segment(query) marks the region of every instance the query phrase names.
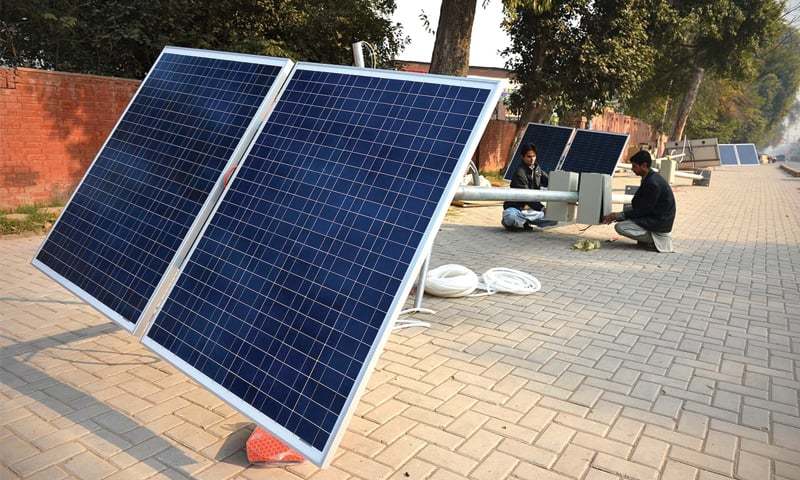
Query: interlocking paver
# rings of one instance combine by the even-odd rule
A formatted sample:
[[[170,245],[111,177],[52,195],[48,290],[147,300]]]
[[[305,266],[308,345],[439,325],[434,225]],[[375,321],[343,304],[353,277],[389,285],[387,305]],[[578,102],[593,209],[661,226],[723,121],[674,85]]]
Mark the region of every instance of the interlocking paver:
[[[359,478],[490,478],[607,480],[612,478],[711,479],[800,479],[800,195],[797,184],[769,165],[749,170],[715,170],[711,188],[677,186],[676,254],[659,255],[635,249],[622,239],[589,254],[568,249],[576,235],[605,239],[614,235],[610,227],[597,226],[581,234],[573,224],[524,236],[508,234],[498,227],[499,207],[459,210],[447,219],[435,246],[432,264],[462,263],[479,272],[499,264],[530,271],[542,281],[543,291],[527,297],[505,295],[457,299],[424,298],[426,305],[438,311],[428,329],[405,329],[392,334],[329,470],[321,471],[308,464],[281,469],[245,469],[242,447],[251,427],[248,420],[145,349],[132,338],[34,270],[28,263],[42,237],[0,237],[0,446],[0,474],[57,480],[63,477],[158,478],[223,477],[292,479]],[[616,187],[636,180],[616,179]]]

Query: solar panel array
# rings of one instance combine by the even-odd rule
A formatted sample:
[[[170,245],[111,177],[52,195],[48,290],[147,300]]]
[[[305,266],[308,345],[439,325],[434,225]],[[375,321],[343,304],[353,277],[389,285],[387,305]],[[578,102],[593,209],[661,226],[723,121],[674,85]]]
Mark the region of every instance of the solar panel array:
[[[628,135],[607,132],[583,130],[557,126],[529,123],[513,158],[503,176],[509,181],[522,163],[522,150],[526,144],[536,145],[538,162],[544,171],[562,170],[579,173],[595,173],[612,174],[627,145]]]
[[[577,130],[565,157],[559,169],[566,171],[582,173],[598,173],[612,175],[626,147],[628,135],[596,131]]]
[[[757,150],[754,144],[750,143],[746,144],[719,144],[720,158],[720,164],[724,166],[752,166],[759,165],[759,160]]]
[[[739,160],[739,165],[759,165],[758,153],[754,144],[737,144],[736,147],[737,153]]]
[[[550,172],[556,169],[560,162],[574,131],[572,128],[534,123],[529,123],[521,141],[517,148],[513,158],[506,170],[504,177],[509,181],[522,163],[522,149],[527,145],[532,144],[536,146],[537,152],[537,159],[543,171]]]
[[[734,166],[739,164],[738,158],[736,150],[736,146],[731,144],[721,144],[718,146],[720,154],[720,164],[725,165]]]
[[[133,328],[224,169],[248,130],[253,133],[257,125],[254,120],[278,74],[289,61],[222,54],[209,54],[186,49],[167,48],[160,56],[90,168],[35,258],[34,264],[129,330]]]
[[[320,465],[327,460],[356,404],[354,400],[389,331],[387,326],[402,306],[418,268],[457,186],[458,174],[464,170],[500,93],[496,82],[413,75],[391,72],[298,64],[270,116],[222,198],[143,342]]]

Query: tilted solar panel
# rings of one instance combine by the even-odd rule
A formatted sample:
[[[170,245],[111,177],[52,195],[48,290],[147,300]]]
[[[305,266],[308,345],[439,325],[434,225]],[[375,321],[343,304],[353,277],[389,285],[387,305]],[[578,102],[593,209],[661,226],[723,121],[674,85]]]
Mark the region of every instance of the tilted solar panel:
[[[597,131],[577,130],[574,136],[569,149],[559,169],[566,171],[581,173],[598,173],[612,175],[618,162],[624,153],[628,139],[628,135]]]
[[[736,145],[730,144],[719,144],[720,160],[721,165],[735,166],[739,164],[739,162],[736,150]]]
[[[128,330],[132,330],[142,314],[168,267],[184,243],[190,230],[201,226],[202,212],[208,213],[213,205],[208,199],[221,191],[220,176],[228,164],[242,155],[265,113],[268,98],[275,95],[291,64],[289,60],[167,47],[159,57],[103,146],[34,259],[34,265]]]
[[[740,165],[746,165],[750,166],[755,165],[759,165],[759,162],[757,150],[754,144],[736,144],[737,155],[738,155]]]
[[[498,82],[308,64],[298,64],[273,111],[243,161],[197,242],[175,284],[142,342],[317,464],[326,464],[345,428],[367,376],[406,297],[468,163],[500,94]]]
[[[525,145],[532,144],[536,146],[538,162],[543,170],[548,173],[556,169],[575,129],[567,127],[554,126],[535,123],[529,123],[521,141],[517,147],[513,158],[506,170],[504,175],[505,179],[510,180],[522,162],[522,149]]]

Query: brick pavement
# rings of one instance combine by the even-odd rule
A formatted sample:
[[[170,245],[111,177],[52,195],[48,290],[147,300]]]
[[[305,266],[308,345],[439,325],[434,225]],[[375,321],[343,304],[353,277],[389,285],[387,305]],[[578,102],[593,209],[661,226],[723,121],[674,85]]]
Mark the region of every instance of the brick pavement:
[[[331,467],[323,472],[308,464],[278,469],[246,468],[242,446],[252,424],[142,347],[126,334],[28,265],[41,237],[3,238],[0,248],[0,478],[93,479],[197,478],[292,479],[307,478],[566,479],[800,479],[800,412],[798,406],[800,359],[800,179],[792,179],[773,166],[715,171],[711,189],[677,186],[678,209],[674,254],[656,254],[636,249],[622,239],[593,252],[570,251],[578,227],[566,226],[543,232],[511,234],[498,229],[499,207],[455,209],[437,239],[432,265],[457,262],[479,271],[498,265],[530,271],[544,283],[537,295],[425,300],[437,312],[430,329],[406,329],[393,334]],[[593,227],[583,235],[606,240],[613,235],[610,227]]]

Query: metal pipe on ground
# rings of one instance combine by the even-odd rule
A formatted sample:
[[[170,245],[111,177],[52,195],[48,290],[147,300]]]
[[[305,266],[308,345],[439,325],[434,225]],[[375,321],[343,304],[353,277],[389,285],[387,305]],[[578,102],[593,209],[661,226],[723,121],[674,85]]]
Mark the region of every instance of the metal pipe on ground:
[[[455,200],[467,201],[512,201],[519,202],[526,201],[555,202],[578,203],[578,192],[572,192],[553,191],[543,190],[517,189],[463,186],[460,186],[457,191],[455,196]],[[631,203],[633,195],[615,194],[612,197],[612,203],[621,203],[626,204]]]
[[[691,173],[683,171],[676,171],[674,176],[679,177],[686,178],[694,180],[702,180],[705,178],[701,175]],[[617,168],[621,168],[627,170],[631,170],[631,164],[625,164],[621,163],[617,165]],[[659,170],[655,168],[652,168],[653,171],[658,172]]]

